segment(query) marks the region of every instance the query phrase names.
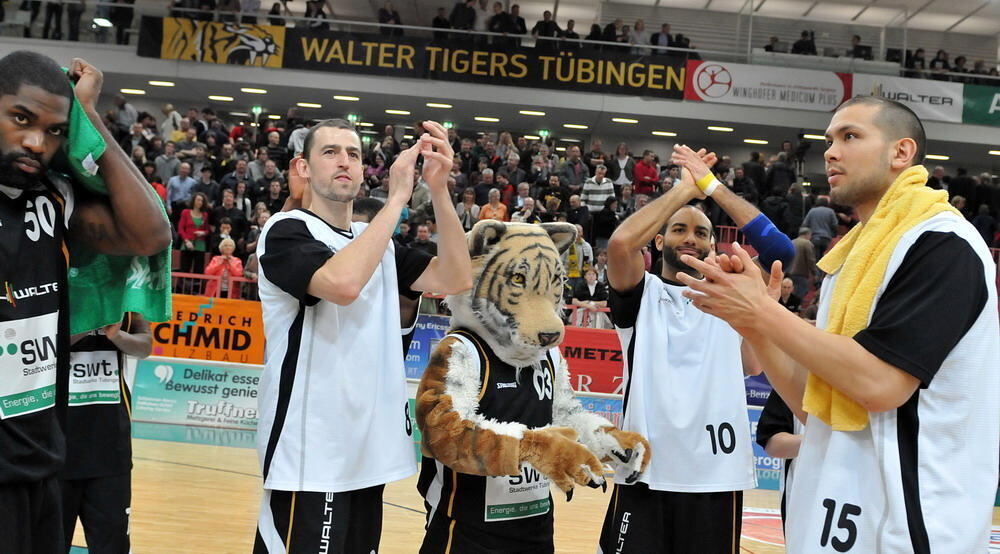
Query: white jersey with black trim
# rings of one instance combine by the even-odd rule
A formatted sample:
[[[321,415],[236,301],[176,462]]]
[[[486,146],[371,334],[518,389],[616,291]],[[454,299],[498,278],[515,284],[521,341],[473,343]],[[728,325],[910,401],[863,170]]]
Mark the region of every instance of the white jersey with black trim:
[[[355,301],[345,307],[307,295],[306,288],[314,272],[330,257],[346,247],[368,226],[354,222],[348,230],[337,229],[304,209],[274,215],[261,233],[257,250],[261,260],[259,284],[266,338],[266,366],[260,382],[258,444],[265,489],[294,491],[339,492],[361,489],[405,478],[416,473],[416,467],[401,342],[396,249],[390,240],[378,267]]]
[[[787,542],[789,553],[841,552],[872,553],[986,552],[989,542],[1000,449],[1000,327],[998,319],[995,265],[981,237],[968,222],[948,212],[928,219],[903,235],[893,252],[866,329],[854,336],[854,340],[874,355],[922,381],[914,395],[898,409],[869,415],[870,424],[862,431],[838,432],[817,418],[809,416],[788,497]],[[833,273],[823,283],[816,325],[825,327],[837,276]]]
[[[681,294],[687,287],[664,282],[660,277],[647,272],[637,288],[624,296],[612,291],[612,313],[625,357],[624,372],[625,386],[624,415],[621,427],[648,437],[652,450],[652,459],[648,468],[638,479],[654,490],[680,492],[723,492],[755,488],[756,481],[742,365],[740,336],[724,321],[701,312]],[[624,483],[626,475],[616,474],[615,483]]]

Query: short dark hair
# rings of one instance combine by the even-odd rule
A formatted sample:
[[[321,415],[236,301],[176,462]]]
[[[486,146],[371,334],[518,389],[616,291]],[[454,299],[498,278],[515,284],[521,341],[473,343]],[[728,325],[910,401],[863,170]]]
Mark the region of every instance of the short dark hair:
[[[842,103],[837,112],[849,106],[858,105],[876,106],[878,110],[874,123],[890,140],[896,140],[904,138],[911,138],[917,144],[917,151],[912,161],[912,165],[918,165],[923,163],[926,150],[926,133],[923,125],[918,116],[907,106],[897,101],[878,96],[857,96]]]
[[[4,75],[0,82],[0,95],[16,95],[23,84],[36,86],[50,93],[72,99],[74,93],[67,75],[53,58],[31,51],[20,50],[11,53],[0,59],[0,75]]]
[[[346,129],[351,131],[358,135],[360,143],[360,136],[356,128],[353,123],[344,119],[334,118],[320,121],[310,128],[305,137],[303,145],[303,157],[308,159],[314,138],[315,133],[322,128],[333,128]]]
[[[220,227],[222,225],[228,225],[232,226],[232,222],[231,218],[227,217],[224,217],[220,219],[219,223]]]
[[[375,198],[365,197],[354,199],[352,210],[354,214],[367,216],[369,222],[373,220],[383,206],[383,202]]]

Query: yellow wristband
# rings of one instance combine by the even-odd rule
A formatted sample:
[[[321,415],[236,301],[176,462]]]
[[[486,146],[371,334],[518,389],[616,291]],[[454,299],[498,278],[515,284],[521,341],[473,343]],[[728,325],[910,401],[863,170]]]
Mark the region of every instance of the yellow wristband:
[[[709,197],[719,185],[720,183],[713,174],[710,172],[697,180],[696,184],[701,191]]]

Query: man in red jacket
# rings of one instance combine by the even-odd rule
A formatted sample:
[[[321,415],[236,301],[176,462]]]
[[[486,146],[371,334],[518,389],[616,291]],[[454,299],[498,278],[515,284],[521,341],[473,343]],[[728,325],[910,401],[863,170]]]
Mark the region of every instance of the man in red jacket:
[[[652,196],[656,190],[659,183],[659,172],[655,162],[655,154],[650,150],[645,150],[643,154],[643,159],[634,167],[633,194],[643,194],[648,196]]]

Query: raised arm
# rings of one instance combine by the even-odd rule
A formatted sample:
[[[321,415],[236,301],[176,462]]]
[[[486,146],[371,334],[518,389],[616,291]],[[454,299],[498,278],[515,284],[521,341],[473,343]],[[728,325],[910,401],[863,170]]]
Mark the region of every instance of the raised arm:
[[[694,199],[702,197],[691,177],[685,171],[681,183],[673,188],[667,193],[625,219],[614,232],[608,243],[608,283],[615,290],[621,292],[629,291],[639,283],[644,273],[644,263],[641,251],[644,246],[659,233],[670,218],[676,211]],[[698,153],[706,156],[706,162],[714,163],[715,155],[702,151]]]
[[[162,213],[161,203],[154,190],[110,134],[96,108],[103,81],[103,73],[82,59],[77,58],[72,61],[69,74],[75,81],[75,94],[88,118],[107,143],[106,151],[99,160],[99,173],[107,185],[108,197],[92,195],[79,197],[70,222],[70,233],[84,239],[91,248],[100,253],[119,255],[153,255],[169,247],[171,236],[169,223]]]
[[[472,287],[472,266],[464,230],[453,205],[447,186],[447,180],[453,163],[454,153],[447,137],[447,130],[437,122],[424,121],[423,126],[429,132],[421,138],[421,153],[425,159],[421,174],[428,184],[439,233],[437,254],[410,288],[419,291],[427,291],[445,294],[458,294]]]

